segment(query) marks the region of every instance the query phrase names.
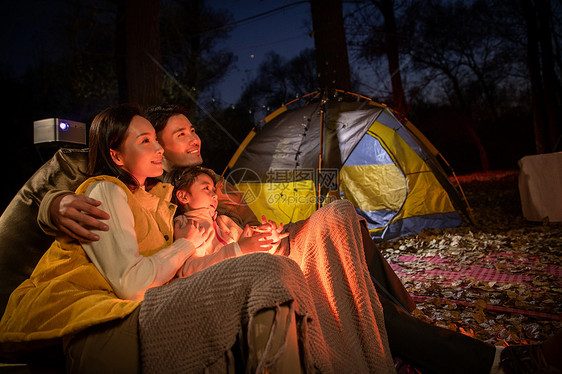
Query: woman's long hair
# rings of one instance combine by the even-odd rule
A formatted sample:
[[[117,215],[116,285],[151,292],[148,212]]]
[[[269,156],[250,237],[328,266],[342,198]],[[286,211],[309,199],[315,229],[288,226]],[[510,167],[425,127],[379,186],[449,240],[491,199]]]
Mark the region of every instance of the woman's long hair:
[[[119,166],[115,164],[110,153],[110,148],[119,152],[122,144],[126,137],[129,126],[134,116],[143,116],[143,112],[140,106],[136,104],[122,104],[110,107],[104,110],[97,115],[92,122],[89,132],[89,156],[88,171],[91,176],[106,175],[117,177],[133,191],[134,191],[140,186],[135,177]],[[147,178],[145,185],[148,191],[158,180],[154,178]]]

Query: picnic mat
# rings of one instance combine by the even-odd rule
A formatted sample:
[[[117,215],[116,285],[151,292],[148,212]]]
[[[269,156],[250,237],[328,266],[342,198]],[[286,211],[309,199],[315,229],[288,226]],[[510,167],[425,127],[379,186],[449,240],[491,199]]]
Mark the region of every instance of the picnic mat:
[[[391,263],[391,266],[401,279],[415,282],[436,283],[460,289],[477,286],[484,295],[486,291],[502,291],[509,292],[514,283],[527,287],[531,293],[538,286],[562,287],[562,267],[554,264],[543,264],[538,256],[495,252],[481,258],[478,264],[467,264],[456,263],[451,258],[439,256],[403,255],[398,257],[398,263]],[[542,311],[503,305],[490,302],[486,303],[485,308],[493,311],[507,313],[515,313],[560,321],[562,317],[559,313],[550,313]],[[442,302],[448,302],[471,307],[475,302],[461,298],[441,297]],[[430,295],[423,295],[423,287],[412,296],[415,302],[423,302],[436,296]],[[548,274],[552,276],[548,286],[541,278]],[[555,304],[561,300],[553,300]]]

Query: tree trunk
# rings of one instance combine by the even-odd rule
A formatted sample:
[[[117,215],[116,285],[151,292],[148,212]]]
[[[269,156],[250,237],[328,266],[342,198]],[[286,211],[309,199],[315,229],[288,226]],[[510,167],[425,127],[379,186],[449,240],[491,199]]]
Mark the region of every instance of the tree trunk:
[[[473,122],[471,118],[467,116],[464,121],[463,121],[468,134],[473,141],[477,149],[480,160],[481,167],[482,171],[490,171],[490,164],[487,152],[475,128],[476,127]]]
[[[391,78],[393,97],[393,108],[398,112],[405,115],[407,111],[407,105],[403,88],[400,70],[399,54],[398,45],[399,47],[398,32],[396,26],[396,22],[394,10],[394,0],[381,0],[379,1],[373,1],[383,15],[384,21],[385,45],[385,50],[388,62],[389,73]]]
[[[555,146],[560,134],[560,114],[557,102],[560,92],[556,91],[557,83],[556,85],[557,77],[554,68],[554,56],[552,48],[552,35],[553,31],[551,21],[550,9],[551,8],[549,0],[536,0],[539,39],[542,76],[546,114],[548,146],[550,152],[554,151]]]
[[[163,74],[157,64],[161,64],[160,37],[159,27],[160,15],[160,2],[156,0],[127,0],[122,11],[123,20],[118,21],[118,35],[116,45],[118,79],[119,83],[119,98],[121,102],[135,102],[144,106],[161,104],[162,98],[162,88]]]
[[[482,171],[486,171],[490,170],[490,165],[488,155],[477,131],[476,126],[473,120],[472,110],[470,104],[465,100],[458,80],[456,76],[450,72],[444,71],[451,81],[455,95],[456,95],[460,107],[464,113],[463,123],[468,134],[473,141],[478,151]]]
[[[118,87],[118,97],[119,103],[129,102],[129,96],[127,86],[126,48],[126,7],[123,1],[117,1],[116,30],[114,43],[115,55],[115,65]]]
[[[547,126],[545,102],[544,100],[540,64],[538,41],[538,31],[536,21],[535,10],[531,0],[521,0],[522,9],[525,18],[527,37],[527,65],[529,72],[531,87],[531,94],[533,110],[534,129],[536,150],[537,154],[549,152],[548,143],[546,137],[546,131]]]
[[[310,0],[314,33],[317,67],[320,88],[324,90],[337,88],[348,91],[351,90],[351,85],[350,70],[347,49],[343,19],[343,15],[342,0]]]
[[[202,88],[200,84],[200,80],[201,52],[201,36],[203,31],[203,21],[204,17],[202,13],[203,4],[203,0],[191,1],[190,8],[192,22],[190,26],[189,43],[189,53],[188,68],[186,84],[188,89],[195,88],[190,90],[191,97],[187,105],[189,111],[194,117],[197,112],[197,102],[199,94]]]

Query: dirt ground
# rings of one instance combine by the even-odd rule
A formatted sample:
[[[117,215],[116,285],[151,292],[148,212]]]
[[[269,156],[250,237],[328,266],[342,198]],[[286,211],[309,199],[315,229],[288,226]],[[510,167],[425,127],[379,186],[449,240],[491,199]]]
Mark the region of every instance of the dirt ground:
[[[458,177],[472,209],[476,224],[470,224],[467,219],[460,227],[442,230],[431,230],[381,244],[382,251],[389,262],[401,268],[397,273],[418,303],[414,315],[426,321],[467,334],[496,345],[527,344],[542,341],[562,327],[562,223],[530,222],[524,219],[521,208],[516,171],[480,174]],[[453,277],[442,275],[474,267],[496,274],[505,274],[508,280],[488,280],[476,277]]]

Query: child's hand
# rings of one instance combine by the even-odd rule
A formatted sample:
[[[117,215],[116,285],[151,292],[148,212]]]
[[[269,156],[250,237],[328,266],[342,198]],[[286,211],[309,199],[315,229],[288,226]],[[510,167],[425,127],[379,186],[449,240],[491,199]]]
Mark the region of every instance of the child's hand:
[[[279,243],[282,239],[289,236],[289,233],[281,234],[283,230],[283,225],[281,222],[278,227],[275,221],[270,220],[268,221],[265,216],[262,216],[262,225],[254,228],[255,232],[265,233],[265,232],[269,233],[268,239],[271,239],[275,245],[276,244]]]
[[[186,224],[182,225],[181,221],[176,221],[174,228],[174,239],[184,238],[192,242],[195,248],[204,243],[210,236],[210,230],[206,230],[196,222],[192,220],[188,220]]]
[[[246,226],[238,242],[241,252],[245,254],[250,253],[264,251],[268,251],[272,249],[273,240],[267,238],[271,235],[269,232],[259,233],[254,232],[254,230],[247,225]]]

